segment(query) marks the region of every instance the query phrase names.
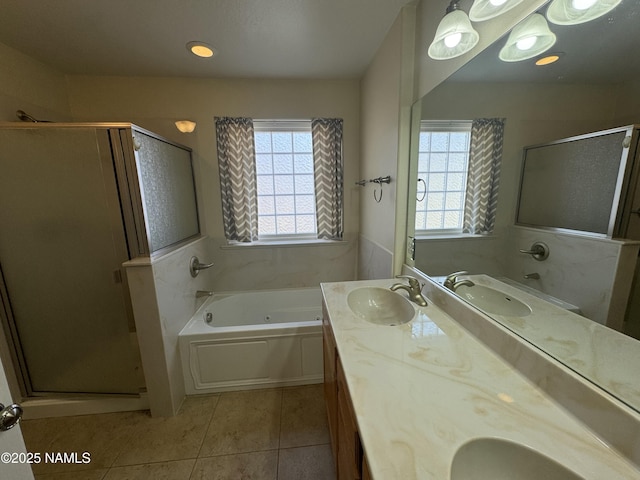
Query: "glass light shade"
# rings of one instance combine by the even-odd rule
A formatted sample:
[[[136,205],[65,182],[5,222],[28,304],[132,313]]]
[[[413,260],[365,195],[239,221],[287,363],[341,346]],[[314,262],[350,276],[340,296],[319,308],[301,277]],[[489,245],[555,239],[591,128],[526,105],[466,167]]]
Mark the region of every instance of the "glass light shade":
[[[474,30],[466,13],[461,10],[454,10],[446,15],[439,24],[433,41],[429,47],[428,54],[431,58],[438,60],[450,59],[464,54],[472,49],[479,42],[479,34]],[[459,37],[459,41],[455,40]]]
[[[590,21],[604,15],[612,10],[621,3],[621,0],[598,0],[589,6],[591,2],[587,2],[576,0],[554,0],[549,6],[547,10],[547,17],[550,22],[560,25],[571,25],[583,23]]]
[[[536,13],[531,15],[514,27],[510,34],[506,43],[499,53],[499,57],[502,61],[509,62],[515,62],[532,58],[542,53],[552,47],[556,41],[556,35],[551,32],[545,19],[542,15]],[[526,49],[522,49],[529,45],[531,46]]]
[[[175,122],[176,127],[180,132],[185,133],[190,133],[194,131],[197,123],[189,120],[180,120]]]
[[[470,21],[478,22],[485,21],[496,17],[506,12],[521,3],[524,0],[475,0],[470,9],[469,14]]]

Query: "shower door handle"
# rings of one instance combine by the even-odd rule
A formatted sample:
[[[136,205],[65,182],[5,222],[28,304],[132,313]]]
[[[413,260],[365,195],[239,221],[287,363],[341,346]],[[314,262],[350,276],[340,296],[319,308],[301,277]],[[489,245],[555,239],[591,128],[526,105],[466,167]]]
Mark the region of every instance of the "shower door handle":
[[[22,407],[18,404],[12,404],[5,407],[4,405],[0,403],[0,431],[6,431],[12,428],[19,423],[22,417],[23,411]]]

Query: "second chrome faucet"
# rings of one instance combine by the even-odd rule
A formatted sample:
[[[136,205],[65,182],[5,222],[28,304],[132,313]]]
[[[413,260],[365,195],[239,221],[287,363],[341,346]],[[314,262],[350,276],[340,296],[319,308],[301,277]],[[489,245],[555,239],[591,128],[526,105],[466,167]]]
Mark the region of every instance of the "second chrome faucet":
[[[458,280],[458,276],[468,274],[468,271],[460,271],[451,274],[447,276],[443,284],[445,288],[449,289],[455,292],[456,289],[461,286],[468,286],[470,287],[476,285],[472,281],[468,279]]]

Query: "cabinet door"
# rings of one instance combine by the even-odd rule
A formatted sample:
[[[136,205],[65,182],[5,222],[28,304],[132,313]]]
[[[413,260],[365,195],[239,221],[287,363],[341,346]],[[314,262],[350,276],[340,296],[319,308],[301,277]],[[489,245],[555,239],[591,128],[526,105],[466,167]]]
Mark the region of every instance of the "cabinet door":
[[[372,478],[368,464],[366,457],[366,456],[363,455],[362,464],[362,480],[372,480]]]
[[[328,319],[326,309],[323,304],[323,350],[324,372],[324,392],[327,411],[332,451],[335,460],[337,457],[337,394],[336,371],[336,349],[332,331]]]
[[[338,401],[338,453],[337,458],[338,480],[361,480],[362,454],[362,449],[353,411],[345,379],[339,357],[336,362],[337,367]]]

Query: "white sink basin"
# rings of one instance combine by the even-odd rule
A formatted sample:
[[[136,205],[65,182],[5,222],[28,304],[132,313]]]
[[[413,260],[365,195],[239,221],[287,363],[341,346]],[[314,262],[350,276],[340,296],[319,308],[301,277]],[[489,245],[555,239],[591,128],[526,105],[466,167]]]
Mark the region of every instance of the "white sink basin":
[[[550,458],[532,449],[506,440],[494,438],[481,438],[472,440],[459,448],[454,456],[451,468],[450,480],[516,480],[583,480],[583,477],[579,476]]]
[[[409,322],[415,316],[415,310],[409,301],[399,294],[387,289],[379,287],[364,287],[353,290],[347,295],[347,303],[352,312],[358,316],[372,323],[382,325],[397,325]]]
[[[471,286],[461,285],[455,291],[456,294],[466,301],[488,313],[500,315],[523,317],[531,314],[531,308],[522,302],[498,290],[482,285],[477,285]]]

